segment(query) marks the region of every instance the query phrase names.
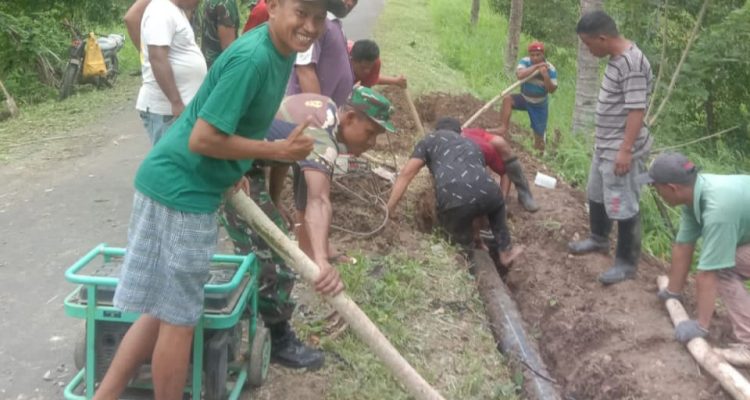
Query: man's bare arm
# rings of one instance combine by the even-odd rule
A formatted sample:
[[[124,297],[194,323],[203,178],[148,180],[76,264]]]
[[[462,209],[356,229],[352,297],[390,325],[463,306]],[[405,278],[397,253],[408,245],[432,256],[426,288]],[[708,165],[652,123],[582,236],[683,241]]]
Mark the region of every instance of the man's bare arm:
[[[295,66],[295,72],[297,75],[300,88],[303,93],[315,93],[320,94],[321,92],[320,84],[315,68],[315,64],[309,64],[307,65],[299,65]]]
[[[232,27],[221,25],[219,25],[217,31],[220,43],[222,50],[226,49],[233,41],[237,39],[237,27]]]
[[[136,0],[127,11],[123,18],[123,20],[126,26],[128,34],[137,50],[137,51],[141,52],[141,34],[140,29],[141,21],[145,12],[146,7],[150,4],[151,0]]]
[[[394,185],[388,201],[387,207],[390,215],[394,215],[396,207],[410,183],[425,164],[425,161],[417,158],[410,158],[400,172]]]
[[[312,138],[302,134],[309,122],[298,125],[288,138],[280,141],[268,142],[264,140],[251,140],[238,135],[227,135],[203,119],[198,118],[190,135],[188,146],[191,151],[213,158],[234,160],[247,159],[287,160],[292,161],[304,159],[312,150],[314,142]]]
[[[172,115],[176,117],[179,116],[184,108],[184,104],[181,98],[174,76],[173,71],[168,59],[169,51],[169,46],[148,46],[149,61],[155,78],[160,88],[170,102],[172,109]]]

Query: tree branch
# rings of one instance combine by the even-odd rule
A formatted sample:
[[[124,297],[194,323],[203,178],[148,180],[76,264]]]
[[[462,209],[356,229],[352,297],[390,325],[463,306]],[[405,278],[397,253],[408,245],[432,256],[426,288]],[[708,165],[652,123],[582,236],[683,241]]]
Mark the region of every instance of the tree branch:
[[[697,18],[696,21],[685,48],[682,54],[679,62],[674,72],[665,96],[653,117],[648,121],[648,125],[652,126],[668,101],[680,72],[681,69],[702,23],[703,18],[707,9],[708,4],[710,0],[705,0]]]

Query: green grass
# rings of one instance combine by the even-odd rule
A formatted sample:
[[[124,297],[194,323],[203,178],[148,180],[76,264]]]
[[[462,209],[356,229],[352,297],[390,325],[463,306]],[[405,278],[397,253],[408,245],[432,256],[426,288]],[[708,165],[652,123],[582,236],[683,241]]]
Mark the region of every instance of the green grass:
[[[459,399],[514,399],[520,386],[512,377],[501,356],[495,349],[494,341],[486,325],[483,307],[471,277],[465,270],[457,268],[451,247],[434,239],[422,243],[420,253],[427,256],[418,261],[398,252],[383,258],[358,257],[361,262],[354,266],[341,269],[348,293],[406,359],[446,398]],[[334,341],[323,338],[322,344],[327,351],[338,355],[343,362],[335,363],[330,367],[328,399],[406,399],[410,398],[373,354],[363,349],[364,345],[353,333],[349,332]],[[314,325],[306,328],[314,333],[322,328]]]
[[[58,101],[56,90],[46,101],[22,107],[19,117],[0,122],[0,162],[12,160],[33,150],[39,143],[60,139],[73,134],[77,130],[105,117],[111,110],[113,104],[121,104],[136,96],[140,81],[140,76],[132,76],[132,73],[140,71],[139,55],[132,43],[127,38],[123,48],[118,54],[120,62],[120,73],[114,88],[97,90],[93,85],[76,85],[76,93],[63,101]],[[125,34],[125,28],[121,26],[96,28],[95,32]]]
[[[437,90],[452,93],[458,93],[465,92],[467,84],[463,73],[450,68],[439,51],[439,44],[436,39],[440,32],[440,27],[434,24],[428,10],[430,0],[388,0],[375,31],[375,36],[381,49],[381,58],[383,62],[383,74],[404,74],[409,80],[410,92],[418,94]]]

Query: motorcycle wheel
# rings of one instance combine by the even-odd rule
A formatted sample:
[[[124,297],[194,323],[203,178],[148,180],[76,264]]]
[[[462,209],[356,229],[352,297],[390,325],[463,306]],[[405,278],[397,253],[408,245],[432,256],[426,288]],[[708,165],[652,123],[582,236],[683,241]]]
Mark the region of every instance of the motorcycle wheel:
[[[111,68],[107,75],[108,75],[108,81],[110,85],[111,86],[112,86],[116,83],[119,72],[119,61],[117,55],[113,55],[111,61]]]
[[[77,66],[73,64],[69,64],[64,72],[60,89],[60,95],[59,99],[63,100],[71,95],[73,90],[73,86],[77,80],[79,70]]]

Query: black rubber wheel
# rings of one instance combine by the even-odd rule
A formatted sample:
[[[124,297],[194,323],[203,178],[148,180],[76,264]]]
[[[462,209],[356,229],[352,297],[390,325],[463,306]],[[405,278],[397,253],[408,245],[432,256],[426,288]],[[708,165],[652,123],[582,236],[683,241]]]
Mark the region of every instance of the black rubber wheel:
[[[71,95],[73,90],[73,87],[77,80],[79,71],[79,67],[74,64],[69,64],[64,72],[60,89],[60,95],[59,99],[63,100]]]
[[[264,383],[267,378],[271,355],[271,338],[269,330],[264,326],[259,323],[252,341],[250,349],[250,356],[247,362],[248,385],[255,388],[259,387]]]
[[[116,83],[119,72],[119,61],[116,54],[112,56],[111,63],[111,67],[107,74],[107,78],[108,84],[111,88]]]
[[[229,335],[225,330],[213,336],[208,342],[205,350],[204,371],[203,391],[205,400],[224,400],[227,396],[227,385],[229,362]]]
[[[74,364],[77,370],[80,370],[84,368],[86,363],[86,327],[84,323],[76,340],[75,339],[73,358],[74,356]]]

